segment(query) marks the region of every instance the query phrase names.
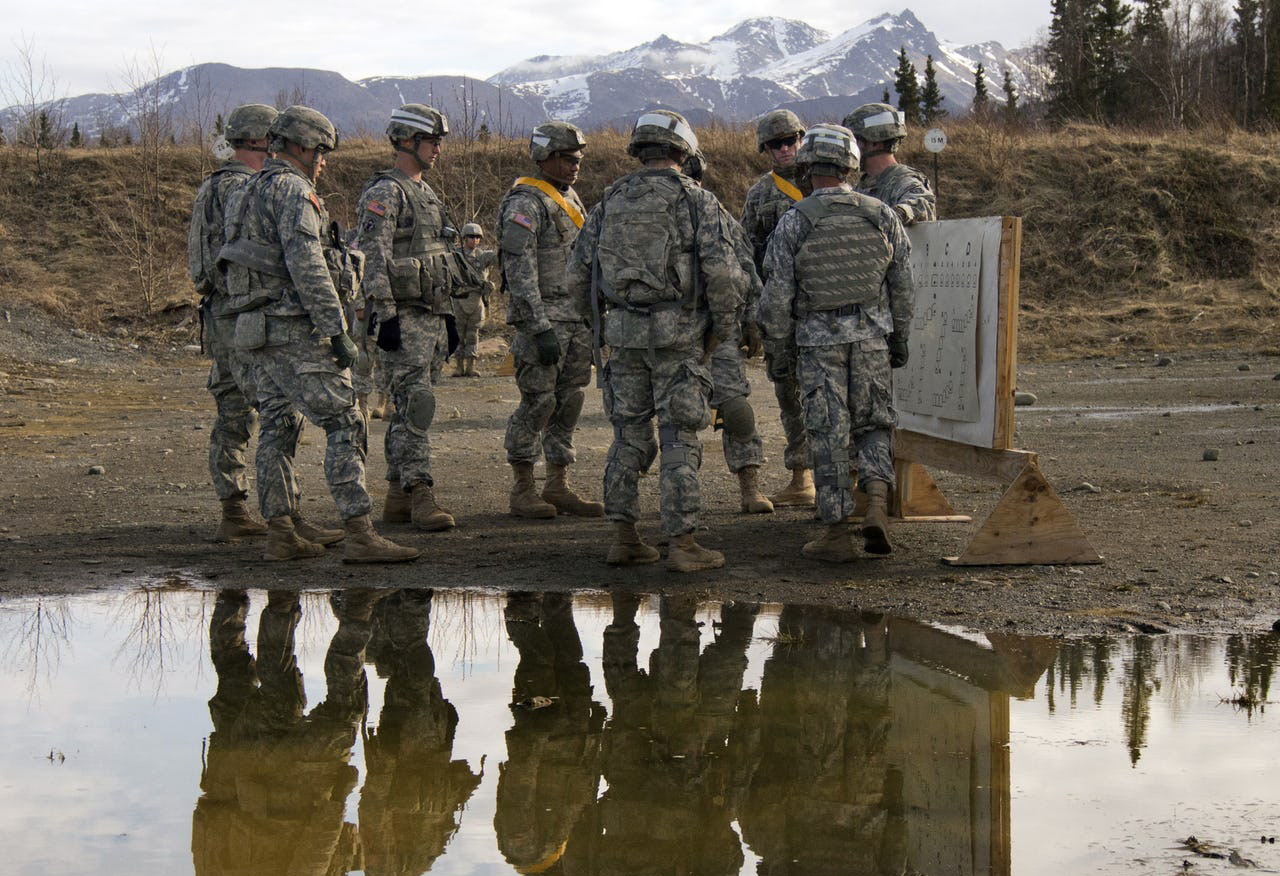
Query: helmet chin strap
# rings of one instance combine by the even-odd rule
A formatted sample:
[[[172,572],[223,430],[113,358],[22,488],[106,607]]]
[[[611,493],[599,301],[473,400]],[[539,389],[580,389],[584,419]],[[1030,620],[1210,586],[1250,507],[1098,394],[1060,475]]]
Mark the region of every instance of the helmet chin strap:
[[[402,141],[398,140],[393,143],[393,147],[394,151],[404,153],[410,155],[417,165],[420,172],[427,170],[428,166],[423,160],[418,153],[420,145],[424,138],[418,137],[413,137],[414,149],[407,149],[401,145]]]

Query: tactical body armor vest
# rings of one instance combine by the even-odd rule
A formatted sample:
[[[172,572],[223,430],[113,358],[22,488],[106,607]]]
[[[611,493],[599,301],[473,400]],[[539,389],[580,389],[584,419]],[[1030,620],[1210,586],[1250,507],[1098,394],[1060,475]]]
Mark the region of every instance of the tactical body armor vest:
[[[566,277],[567,262],[570,250],[579,232],[580,227],[565,209],[539,187],[517,181],[506,197],[499,211],[500,216],[506,214],[506,198],[517,192],[532,194],[543,208],[545,214],[556,230],[554,234],[540,234],[536,242],[536,252],[539,295],[544,302],[558,301],[567,298]],[[508,232],[506,221],[499,223],[497,243],[500,259],[507,249],[504,245],[504,238]],[[505,267],[501,267],[502,275],[505,279]],[[565,198],[570,207],[575,205]]]
[[[226,278],[218,258],[224,239],[224,215],[225,205],[220,195],[223,177],[237,177],[224,182],[242,182],[252,176],[254,170],[236,159],[217,168],[207,178],[198,193],[192,214],[200,216],[199,239],[193,249],[196,259],[191,272],[197,291],[202,295],[226,294]]]
[[[852,312],[853,306],[873,303],[879,299],[886,271],[892,260],[892,250],[880,225],[879,204],[850,191],[808,196],[795,206],[811,222],[811,228],[802,241],[795,262],[799,291],[796,300],[797,317],[811,312]]]
[[[689,309],[696,307],[698,288],[696,243],[697,225],[696,213],[688,192],[690,181],[665,171],[643,171],[624,178],[611,190],[601,208],[601,229],[597,252],[600,293],[613,305],[636,311],[682,305]],[[677,209],[682,198],[686,202],[694,233],[690,240],[681,240]]]
[[[366,186],[366,190],[380,180],[390,180],[400,188],[413,214],[413,223],[403,228],[398,223],[393,233],[392,258],[387,266],[391,290],[396,301],[419,302],[433,311],[448,313],[450,290],[460,278],[454,276],[457,266],[455,256],[443,235],[444,217],[442,204],[429,188],[412,184],[411,179],[396,168],[377,173]]]

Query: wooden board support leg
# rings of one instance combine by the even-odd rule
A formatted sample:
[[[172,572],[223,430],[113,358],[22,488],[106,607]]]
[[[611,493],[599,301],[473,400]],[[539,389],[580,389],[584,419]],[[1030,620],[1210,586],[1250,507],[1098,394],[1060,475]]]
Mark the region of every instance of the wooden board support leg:
[[[1102,558],[1094,549],[1040,470],[1037,462],[1033,457],[1008,489],[961,556],[943,559],[947,563],[953,565],[1101,564]]]
[[[902,518],[917,517],[958,517],[947,499],[923,465],[905,460],[896,460],[897,471],[896,476],[897,481],[894,513]]]

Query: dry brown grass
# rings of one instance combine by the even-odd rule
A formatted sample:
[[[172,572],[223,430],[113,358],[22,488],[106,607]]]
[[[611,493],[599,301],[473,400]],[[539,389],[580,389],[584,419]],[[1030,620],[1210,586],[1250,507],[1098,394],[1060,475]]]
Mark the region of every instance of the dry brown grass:
[[[1024,356],[1105,355],[1142,350],[1230,347],[1280,353],[1280,159],[1275,157],[1280,136],[1224,131],[1154,134],[1075,126],[1057,132],[1011,131],[998,125],[949,125],[950,144],[941,159],[941,214],[943,218],[1006,214],[1024,217],[1021,347]],[[102,213],[132,196],[131,163],[123,150],[69,150],[56,153],[47,174],[37,177],[27,154],[0,146],[0,297],[29,301],[87,328],[136,321],[141,305],[124,260],[102,229]],[[494,140],[484,143],[450,143],[429,181],[444,197],[455,222],[478,221],[488,230],[509,180],[529,170],[522,141]],[[161,303],[192,300],[184,269],[185,224],[203,162],[194,147],[173,147],[164,155],[165,252],[173,262]],[[706,184],[737,214],[749,186],[766,168],[747,129],[720,127],[701,132],[710,163]],[[335,218],[349,225],[362,182],[387,163],[391,152],[382,142],[356,140],[334,154],[320,187]],[[625,134],[605,131],[592,136],[578,189],[588,204],[596,202],[607,183],[635,167],[625,153]],[[932,155],[910,148],[901,158],[931,173]]]

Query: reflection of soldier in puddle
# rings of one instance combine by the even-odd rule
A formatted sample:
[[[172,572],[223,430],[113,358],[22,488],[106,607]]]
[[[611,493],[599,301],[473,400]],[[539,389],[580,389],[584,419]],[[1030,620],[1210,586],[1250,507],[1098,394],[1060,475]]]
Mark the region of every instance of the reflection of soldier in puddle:
[[[301,614],[298,592],[271,592],[259,622],[256,659],[250,655],[244,635],[248,600],[244,591],[227,590],[218,594],[210,627],[211,654],[219,684],[209,707],[215,730],[210,734],[202,790],[193,818],[192,851],[196,876],[246,873],[315,876],[344,873],[358,866],[358,842],[355,826],[343,821],[346,800],[357,782],[357,770],[349,763],[357,726],[367,709],[367,681],[362,667],[374,597],[366,591],[347,591],[332,600],[339,624],[325,657],[326,699],[306,715],[304,690],[294,651],[294,637]]]
[[[589,674],[572,611],[572,596],[565,594],[510,593],[505,610],[506,631],[519,653],[512,693],[513,726],[506,733],[507,759],[500,767],[494,824],[498,846],[506,860],[520,873],[548,873],[561,860],[571,828],[596,797],[599,775],[600,735],[604,719],[604,707],[593,701]]]
[[[399,590],[381,601],[374,614],[374,635],[368,651],[380,677],[387,678],[384,700],[376,731],[369,731],[365,740],[366,780],[361,791],[359,818],[366,873],[373,875],[418,876],[433,865],[459,827],[462,809],[481,780],[482,773],[473,773],[465,760],[451,758],[459,714],[453,705],[444,697],[428,641],[432,590]]]
[[[646,674],[638,666],[637,596],[614,594],[614,619],[604,633],[604,674],[614,712],[604,731],[604,776],[609,788],[585,815],[570,839],[563,866],[566,874],[738,874],[743,863],[741,844],[731,825],[748,774],[744,740],[751,738],[755,712],[753,696],[740,690],[757,607],[748,605],[724,605],[716,642],[701,653],[695,598],[665,596],[660,607],[660,639]]]
[[[746,844],[762,858],[759,874],[901,874],[906,863],[901,772],[890,765],[885,751],[891,723],[889,709],[889,671],[884,622],[867,622],[852,613],[837,613],[812,608],[786,607],[779,620],[779,639],[764,670],[760,702],[760,758],[740,819]]]

